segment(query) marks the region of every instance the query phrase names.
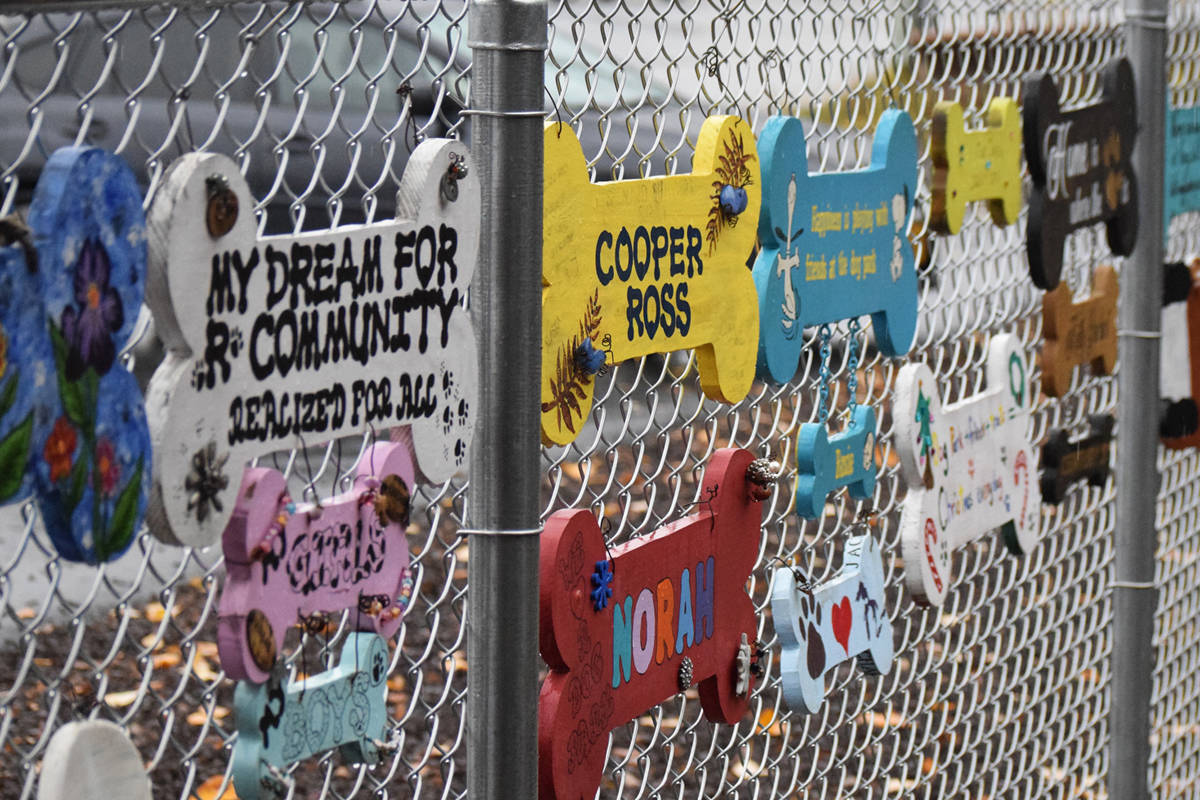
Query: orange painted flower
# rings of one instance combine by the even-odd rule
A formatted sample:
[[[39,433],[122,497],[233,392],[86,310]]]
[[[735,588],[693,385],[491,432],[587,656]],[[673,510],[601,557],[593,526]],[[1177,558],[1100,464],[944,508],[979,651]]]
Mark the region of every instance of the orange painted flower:
[[[45,444],[43,455],[45,460],[50,466],[50,481],[57,481],[69,474],[72,466],[72,459],[77,443],[76,431],[65,417],[60,417],[55,423],[52,431]]]

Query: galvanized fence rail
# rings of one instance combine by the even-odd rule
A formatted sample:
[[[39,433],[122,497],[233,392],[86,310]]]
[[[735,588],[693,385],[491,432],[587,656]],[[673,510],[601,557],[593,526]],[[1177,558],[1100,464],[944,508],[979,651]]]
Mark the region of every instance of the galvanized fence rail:
[[[692,689],[611,733],[602,797],[1020,798],[1109,796],[1113,727],[1117,505],[1126,475],[1100,489],[1081,486],[1043,515],[1040,545],[1020,560],[990,536],[955,555],[956,587],[941,610],[920,608],[902,587],[898,522],[904,496],[889,413],[899,361],[880,356],[869,333],[834,327],[832,407],[847,405],[852,341],[859,352],[857,398],[880,408],[879,481],[873,500],[863,505],[836,494],[821,521],[799,522],[790,491],[796,427],[817,416],[818,347],[810,341],[797,381],[780,387],[759,384],[736,406],[704,399],[690,352],[623,364],[601,379],[591,419],[572,446],[530,449],[528,419],[502,404],[518,386],[509,367],[536,363],[529,309],[503,311],[531,243],[505,239],[505,223],[537,211],[508,194],[541,183],[524,147],[540,140],[540,120],[492,113],[536,109],[576,129],[597,180],[688,172],[697,131],[710,113],[739,113],[758,131],[772,113],[804,118],[812,170],[831,171],[866,164],[873,125],[886,107],[905,108],[916,122],[922,165],[917,210],[929,209],[929,130],[935,102],[956,99],[976,124],[993,97],[1015,96],[1029,71],[1052,70],[1067,105],[1098,97],[1100,66],[1126,51],[1128,17],[1118,3],[989,2],[984,0],[566,0],[550,2],[542,86],[515,85],[530,78],[527,32],[467,0],[353,0],[343,3],[87,2],[0,4],[0,216],[23,209],[47,155],[63,144],[91,142],[118,152],[136,170],[150,203],[171,160],[194,149],[227,153],[240,163],[258,200],[263,231],[303,230],[389,217],[405,154],[424,136],[469,136],[477,158],[506,154],[484,168],[491,232],[483,257],[491,272],[471,298],[485,354],[484,413],[472,474],[420,492],[410,539],[419,590],[388,674],[388,702],[397,744],[378,767],[346,766],[333,754],[304,763],[291,775],[296,798],[512,796],[529,789],[536,659],[529,651],[531,538],[459,532],[523,529],[561,508],[588,507],[607,518],[610,543],[641,535],[690,508],[713,450],[734,444],[778,459],[788,470],[766,508],[760,554],[749,584],[767,649],[778,647],[767,601],[772,573],[794,559],[815,581],[837,568],[849,522],[869,505],[878,515],[897,658],[889,675],[866,679],[849,665],[835,672],[821,713],[797,715],[782,703],[777,662],[770,663],[744,720],[730,727],[706,722]],[[0,508],[0,797],[32,797],[48,739],[66,721],[89,717],[113,720],[131,733],[161,798],[230,798],[233,688],[215,655],[215,615],[223,573],[220,550],[171,548],[145,534],[122,560],[98,569],[58,560],[31,506]],[[1026,276],[1024,223],[998,229],[980,207],[956,236],[936,235],[923,217],[913,224],[921,278],[921,327],[910,359],[930,364],[947,403],[980,388],[987,345],[996,333],[1018,333],[1040,387],[1041,296]],[[1200,723],[1197,719],[1197,455],[1159,450],[1158,519],[1142,522],[1147,538],[1159,527],[1149,778],[1154,797],[1200,796]],[[1118,411],[1117,378],[1084,375],[1059,400],[1038,396],[1029,436],[1039,443],[1051,427],[1085,431],[1088,414]],[[296,485],[327,492],[351,471],[366,442],[357,438],[279,453],[273,461]],[[1177,1],[1169,18],[1169,89],[1175,104],[1196,102],[1197,6]],[[1111,263],[1133,280],[1097,228],[1069,240],[1064,278],[1077,294],[1087,293],[1095,266]],[[305,674],[336,656],[342,630],[289,634],[290,665]],[[143,385],[162,355],[150,317],[125,358]],[[1167,257],[1192,257],[1200,245],[1200,224],[1192,214],[1172,224]],[[513,622],[522,652],[507,653]]]

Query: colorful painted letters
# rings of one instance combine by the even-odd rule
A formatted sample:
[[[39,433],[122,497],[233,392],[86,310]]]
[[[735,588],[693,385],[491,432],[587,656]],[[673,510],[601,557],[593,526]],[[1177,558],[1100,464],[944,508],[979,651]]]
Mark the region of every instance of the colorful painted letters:
[[[601,782],[608,732],[698,681],[701,704],[709,720],[735,723],[747,708],[755,668],[753,644],[757,631],[753,604],[744,589],[757,557],[762,508],[746,475],[754,457],[746,450],[722,449],[711,459],[696,513],[606,551],[604,538],[593,514],[587,510],[563,510],[549,517],[542,535],[540,565],[541,651],[551,670],[541,688],[539,718],[539,796],[546,800],[576,800],[593,797]]]
[[[408,449],[398,444],[384,443],[372,445],[360,458],[353,487],[349,492],[321,503],[297,505],[290,500],[284,475],[270,468],[246,469],[233,515],[222,537],[228,575],[220,603],[218,642],[222,665],[228,677],[261,682],[267,679],[287,629],[312,614],[354,609],[354,625],[389,638],[397,631],[411,600],[413,587],[406,536],[414,471]]]
[[[410,426],[417,465],[426,480],[443,481],[465,464],[477,393],[476,344],[463,302],[475,268],[479,222],[477,177],[466,167],[467,149],[461,142],[428,139],[414,151],[399,190],[397,220],[289,236],[257,237],[253,198],[233,161],[217,155],[186,155],[172,166],[150,212],[154,235],[148,299],[170,354],[153,378],[148,402],[156,449],[154,528],[163,537],[198,546],[216,541],[234,508],[240,466],[253,456],[364,431],[373,427]],[[449,179],[457,191],[442,188]]]
[[[735,404],[745,396],[753,380],[758,326],[753,282],[744,267],[754,245],[754,222],[759,217],[760,193],[754,135],[743,120],[727,116],[709,118],[702,126],[693,160],[693,174],[596,184],[590,183],[582,149],[571,127],[551,122],[545,128],[545,165],[543,291],[542,437],[546,445],[571,443],[587,417],[593,401],[594,375],[605,365],[646,355],[695,348],[703,392],[711,398]]]
[[[856,656],[861,670],[872,675],[889,672],[893,656],[892,626],[885,607],[884,588],[885,582],[881,550],[870,533],[849,538],[846,543],[842,569],[831,579],[812,589],[798,585],[793,569],[783,568],[775,570],[771,595],[771,609],[780,643],[781,684],[785,700],[793,710],[819,711],[825,695],[824,675],[849,658]]]
[[[1070,288],[1063,284],[1043,296],[1043,314],[1045,341],[1043,348],[1043,388],[1048,396],[1060,397],[1068,392],[1073,368],[1090,362],[1097,375],[1111,375],[1117,359],[1117,338],[1116,333],[1118,285],[1117,274],[1111,266],[1101,266],[1095,270],[1091,297],[1076,303],[1072,302]]]
[[[951,552],[1003,525],[1006,545],[1018,555],[1029,551],[1036,543],[1039,532],[1040,492],[1032,473],[1034,468],[1032,448],[1028,439],[1029,411],[1033,404],[1025,359],[1016,336],[1004,333],[993,338],[988,349],[986,369],[988,389],[943,408],[935,377],[926,365],[918,363],[904,365],[897,376],[895,413],[896,442],[903,474],[909,486],[900,521],[906,585],[919,603],[940,606],[950,588]]]
[[[876,472],[875,454],[876,414],[872,407],[858,404],[853,411],[847,429],[829,438],[825,423],[806,423],[801,425],[797,439],[797,465],[796,508],[798,513],[807,518],[816,518],[822,515],[828,495],[837,488],[848,485],[851,497],[862,500],[870,497],[874,491]]]
[[[29,232],[26,241],[0,249],[0,503],[36,497],[46,530],[59,554],[67,560],[97,563],[114,559],[130,547],[143,519],[150,487],[151,448],[141,393],[134,377],[124,369],[117,355],[132,333],[140,309],[146,269],[146,230],[137,183],[122,159],[96,148],[63,148],[52,154],[39,180],[29,212]]]
[[[753,269],[760,314],[757,372],[760,378],[786,383],[795,376],[803,345],[803,327],[871,314],[876,342],[886,356],[906,354],[916,331],[918,294],[912,246],[907,236],[917,185],[916,137],[908,114],[891,108],[883,113],[876,130],[870,167],[859,171],[810,175],[803,126],[799,119],[777,116],[768,120],[758,142],[763,165],[764,197],[759,223],[760,250]]]
[[[288,765],[338,746],[345,761],[353,763],[375,763],[378,759],[378,745],[385,740],[388,720],[385,683],[389,659],[384,639],[372,633],[348,633],[337,668],[284,685],[277,673],[265,684],[238,683],[234,697],[238,734],[233,753],[234,787],[240,800],[256,800],[284,793],[286,788],[279,776]]]
[[[1021,161],[1021,120],[1017,103],[1012,98],[1000,97],[992,100],[988,107],[986,128],[969,132],[965,130],[962,107],[958,103],[940,102],[935,109],[932,124],[932,154],[933,168],[931,222],[934,230],[955,235],[961,227],[967,202],[987,200],[993,222],[1000,226],[1010,225],[1017,220],[1022,204]]]
[[[1186,212],[1200,210],[1200,106],[1168,109],[1165,130],[1164,210],[1163,214],[1164,238],[1172,217]]]
[[[1037,73],[1025,79],[1022,117],[1025,154],[1034,186],[1028,217],[1027,249],[1031,279],[1039,288],[1050,290],[1058,286],[1062,268],[1063,248],[1068,233],[1099,222],[1106,222],[1108,245],[1114,254],[1130,255],[1136,240],[1138,224],[1136,180],[1130,162],[1137,125],[1136,101],[1132,71],[1125,58],[1110,62],[1103,70],[1104,99],[1092,105],[1065,112],[1060,110],[1057,86],[1048,73]]]
[[[1063,501],[1070,486],[1079,480],[1086,479],[1091,486],[1102,487],[1106,483],[1109,473],[1110,447],[1115,420],[1111,414],[1096,414],[1089,418],[1090,432],[1080,440],[1072,441],[1067,431],[1061,428],[1052,430],[1042,450],[1042,473],[1040,483],[1043,501],[1047,503],[1058,504]]]

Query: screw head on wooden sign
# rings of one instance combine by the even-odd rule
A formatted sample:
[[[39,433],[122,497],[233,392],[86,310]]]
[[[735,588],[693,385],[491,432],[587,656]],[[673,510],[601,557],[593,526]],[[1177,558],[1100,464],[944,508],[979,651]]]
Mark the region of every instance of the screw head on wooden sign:
[[[125,370],[118,354],[134,332],[146,277],[146,227],[137,182],[121,158],[96,148],[74,147],[57,150],[49,159],[37,185],[29,212],[29,224],[11,231],[18,242],[0,249],[0,503],[36,497],[47,533],[62,558],[96,564],[113,559],[129,549],[141,525],[150,491],[151,445],[141,393],[135,378]]]
[[[901,529],[906,585],[918,603],[940,607],[951,585],[951,552],[1001,526],[1005,529],[1005,544],[1016,554],[1026,553],[1036,544],[1039,533],[1040,494],[1029,436],[1029,411],[1033,404],[1026,361],[1017,336],[1005,334],[994,336],[988,348],[986,369],[987,389],[943,407],[935,376],[924,363],[905,364],[897,376],[894,408],[897,450],[909,491],[902,508]]]
[[[744,267],[754,245],[760,200],[755,137],[746,123],[735,116],[709,117],[700,130],[691,174],[596,184],[590,183],[582,147],[570,126],[550,122],[545,129],[544,243],[543,247],[542,434],[545,444],[567,444],[575,439],[591,408],[596,375],[604,366],[651,354],[695,348],[703,391],[708,397],[732,404],[743,399],[754,378],[754,352],[758,338],[755,288]]]
[[[1068,392],[1074,367],[1090,363],[1096,375],[1110,375],[1115,367],[1117,355],[1117,318],[1118,276],[1112,266],[1101,266],[1095,271],[1091,296],[1083,301],[1072,302],[1071,289],[1063,283],[1043,296],[1043,314],[1045,341],[1042,354],[1043,388],[1046,395],[1059,398]]]
[[[148,404],[157,455],[152,530],[167,539],[198,546],[216,541],[234,508],[242,465],[255,456],[391,426],[409,427],[417,468],[425,479],[442,482],[466,464],[477,394],[476,340],[463,303],[475,268],[479,222],[478,179],[462,165],[458,200],[447,201],[439,188],[448,170],[467,161],[469,151],[460,141],[426,140],[413,153],[400,186],[396,220],[293,235],[258,237],[254,199],[233,161],[218,155],[185,155],[170,168],[151,209],[151,273],[146,295],[170,354],[151,381]]]
[[[893,357],[909,350],[916,330],[918,295],[912,246],[907,235],[917,188],[916,136],[909,115],[893,108],[884,112],[876,128],[870,167],[863,170],[809,175],[807,148],[801,120],[790,117],[769,118],[758,141],[763,165],[764,197],[758,232],[761,248],[753,267],[760,317],[757,369],[759,377],[783,383],[795,377],[803,347],[802,328],[868,314],[872,316],[875,339],[884,354]]]
[[[373,633],[349,633],[343,645],[338,666],[321,673],[286,682],[277,670],[266,684],[237,683],[234,698],[238,734],[233,751],[233,785],[240,800],[258,800],[285,795],[288,789],[278,775],[292,763],[337,747],[346,762],[376,764],[379,758],[378,745],[385,740],[387,727],[386,682],[389,658],[385,640]]]
[[[806,423],[801,425],[797,437],[797,465],[796,510],[801,516],[812,519],[822,516],[829,495],[838,488],[848,485],[851,498],[862,500],[871,497],[874,491],[876,474],[875,452],[876,418],[875,409],[866,405],[856,405],[845,430],[831,437],[825,423]]]
[[[349,492],[319,503],[294,503],[288,494],[286,479],[276,469],[258,468],[246,469],[233,515],[222,537],[228,575],[220,603],[218,642],[222,666],[230,678],[261,682],[267,679],[288,628],[316,615],[352,609],[351,624],[389,638],[397,632],[414,593],[405,532],[414,471],[408,449],[396,443],[373,444],[360,457],[353,485]]]
[[[1136,96],[1131,67],[1125,58],[1110,61],[1103,70],[1103,99],[1096,103],[1068,111],[1060,110],[1058,89],[1052,77],[1044,72],[1034,74],[1024,80],[1023,133],[1025,153],[1033,183],[1026,238],[1031,280],[1041,289],[1052,290],[1059,284],[1066,237],[1075,230],[1105,221],[1109,247],[1114,254],[1129,256],[1136,241],[1138,224],[1136,179],[1130,162],[1137,128]]]
[[[845,546],[842,569],[818,588],[799,584],[792,568],[780,568],[775,571],[771,590],[771,608],[781,646],[780,663],[781,685],[786,702],[794,710],[816,713],[824,702],[825,690],[824,676],[847,659],[856,658],[863,672],[873,675],[888,673],[893,659],[892,625],[885,606],[882,553],[870,533],[849,538]]]
[[[1060,504],[1065,498],[1068,490],[1076,481],[1085,480],[1094,487],[1104,487],[1108,477],[1112,435],[1116,419],[1110,414],[1096,414],[1089,417],[1089,433],[1083,437],[1073,441],[1066,429],[1058,428],[1051,431],[1042,450],[1042,470],[1040,482],[1043,501],[1052,504]]]
[[[986,200],[993,222],[999,226],[1010,225],[1017,220],[1022,205],[1021,152],[1022,139],[1020,110],[1014,98],[1001,97],[992,99],[987,111],[987,127],[969,132],[965,128],[961,104],[943,101],[935,107],[931,129],[931,150],[933,166],[932,196],[930,216],[931,227],[942,233],[955,234],[961,229],[967,202]]]
[[[37,800],[78,800],[83,797],[129,800],[152,800],[151,785],[140,755],[124,729],[112,722],[101,720],[84,720],[67,723],[54,733],[45,751],[39,775]]]
[[[705,476],[697,512],[633,540],[607,549],[595,516],[588,509],[558,511],[548,519],[540,543],[540,646],[550,672],[542,686],[539,704],[539,797],[556,800],[592,798],[601,782],[608,732],[679,692],[684,681],[697,681],[701,704],[708,719],[733,724],[746,712],[757,664],[752,645],[757,631],[754,606],[744,588],[757,557],[762,503],[754,499],[747,472],[755,457],[744,449],[722,449],[713,456]],[[598,585],[610,591],[596,593]]]

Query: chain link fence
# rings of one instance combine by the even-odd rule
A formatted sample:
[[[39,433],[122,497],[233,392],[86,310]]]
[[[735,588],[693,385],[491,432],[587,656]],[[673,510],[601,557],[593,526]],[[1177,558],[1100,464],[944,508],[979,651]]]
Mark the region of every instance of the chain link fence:
[[[899,361],[880,356],[866,319],[861,333],[835,325],[830,357],[833,421],[855,396],[880,412],[874,499],[860,504],[837,492],[818,521],[801,521],[792,507],[797,426],[817,418],[820,348],[810,340],[794,383],[759,385],[732,407],[703,398],[690,352],[622,364],[599,381],[591,419],[571,446],[544,450],[543,512],[586,506],[605,518],[613,544],[651,531],[699,502],[700,477],[715,448],[736,445],[780,460],[786,474],[766,506],[759,560],[748,585],[768,651],[778,651],[767,597],[773,572],[793,562],[816,582],[837,570],[849,525],[865,509],[877,513],[897,659],[886,676],[867,678],[848,664],[831,675],[826,704],[813,716],[790,711],[782,701],[777,661],[771,661],[741,724],[725,727],[704,721],[694,688],[611,733],[601,797],[1021,798],[1106,796],[1115,489],[1077,486],[1060,507],[1044,506],[1040,543],[1023,559],[1009,554],[997,533],[954,555],[955,587],[940,610],[917,607],[903,587],[898,522],[904,495],[889,410]],[[23,210],[46,158],[60,145],[93,142],[123,155],[152,201],[166,167],[181,153],[210,149],[236,158],[260,203],[262,231],[280,232],[388,218],[408,152],[424,136],[468,136],[470,65],[465,0],[352,0],[346,3],[188,4],[0,16],[5,55],[0,73],[0,215]],[[922,167],[916,214],[929,207],[929,121],[938,100],[957,100],[975,125],[994,96],[1016,96],[1026,73],[1051,69],[1067,105],[1099,97],[1099,67],[1124,49],[1118,5],[974,0],[564,0],[552,3],[545,78],[547,115],[575,128],[597,181],[687,172],[700,124],[710,114],[739,113],[758,131],[772,113],[804,119],[812,171],[865,166],[876,119],[890,105],[908,110],[916,124]],[[30,506],[0,509],[0,797],[32,797],[47,740],[65,722],[90,716],[122,724],[148,764],[157,798],[231,798],[232,688],[216,657],[216,610],[223,574],[220,550],[167,547],[145,533],[121,560],[95,569],[60,561]],[[418,591],[390,661],[387,693],[396,746],[376,767],[346,766],[332,753],[301,764],[290,775],[294,798],[453,797],[465,794],[466,599],[469,547],[456,533],[470,489],[463,477],[420,491],[409,536]],[[990,337],[1014,331],[1030,361],[1036,395],[1029,438],[1040,443],[1052,427],[1085,433],[1089,414],[1116,412],[1116,379],[1077,373],[1066,396],[1051,400],[1040,393],[1041,294],[1026,277],[1024,223],[997,228],[982,207],[972,207],[960,234],[936,236],[919,217],[912,230],[921,276],[921,326],[910,358],[931,365],[946,403],[979,391]],[[1164,453],[1154,759],[1150,771],[1158,797],[1195,793],[1200,741],[1195,725],[1197,456],[1187,451]],[[294,491],[331,495],[369,442],[353,439],[281,453],[268,461],[288,475]],[[1194,101],[1197,11],[1181,2],[1172,19],[1172,91],[1180,104]],[[288,633],[289,665],[307,675],[336,658],[346,621],[332,620],[323,630]],[[1064,280],[1083,297],[1095,268],[1113,260],[1098,228],[1070,237]],[[144,384],[162,355],[149,317],[125,357]],[[1194,255],[1199,228],[1191,216],[1172,227],[1171,256]]]

